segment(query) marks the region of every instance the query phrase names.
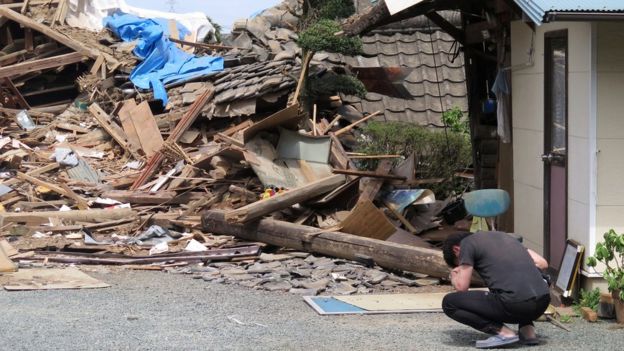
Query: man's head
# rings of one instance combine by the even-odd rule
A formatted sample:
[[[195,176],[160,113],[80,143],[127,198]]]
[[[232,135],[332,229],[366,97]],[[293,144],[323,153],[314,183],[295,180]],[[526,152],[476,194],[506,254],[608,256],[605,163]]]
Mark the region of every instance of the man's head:
[[[458,266],[457,262],[459,257],[460,248],[460,244],[463,239],[472,234],[473,233],[467,232],[458,232],[452,234],[448,236],[443,245],[443,253],[444,259],[448,266],[453,268]]]

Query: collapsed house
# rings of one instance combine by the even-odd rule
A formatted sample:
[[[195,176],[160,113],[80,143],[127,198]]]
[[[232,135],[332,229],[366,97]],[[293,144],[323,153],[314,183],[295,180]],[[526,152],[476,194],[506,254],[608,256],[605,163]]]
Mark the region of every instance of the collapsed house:
[[[206,280],[245,282],[250,286],[272,290],[304,289],[313,295],[329,288],[349,293],[408,286],[429,286],[449,276],[440,251],[433,246],[455,228],[440,231],[439,213],[448,201],[440,201],[417,180],[415,159],[409,157],[397,164],[383,160],[374,172],[357,169],[357,159],[371,156],[353,153],[343,141],[369,119],[406,121],[432,127],[443,127],[442,112],[453,107],[466,111],[466,89],[462,53],[452,51],[455,44],[429,21],[417,20],[408,27],[389,27],[364,38],[364,54],[353,58],[318,52],[312,59],[314,71],[304,72],[294,30],[301,12],[297,1],[287,1],[251,19],[235,24],[232,37],[223,44],[207,44],[195,41],[172,19],[163,23],[123,13],[105,18],[109,30],[94,32],[66,24],[67,13],[76,15],[75,1],[30,1],[28,6],[1,5],[3,54],[0,58],[3,81],[2,133],[0,141],[2,168],[0,225],[15,262],[44,262],[123,265],[153,269],[183,269],[204,274]],[[340,121],[305,113],[296,98],[304,74],[313,74],[342,65],[368,78],[371,89],[363,99],[345,95],[330,97],[329,113],[344,117]],[[379,72],[401,72],[383,81],[374,75]],[[155,68],[149,65],[165,56],[172,60]],[[341,258],[331,263],[309,253]],[[136,28],[150,28],[149,37],[136,34]],[[396,270],[398,274],[385,274],[378,266]]]

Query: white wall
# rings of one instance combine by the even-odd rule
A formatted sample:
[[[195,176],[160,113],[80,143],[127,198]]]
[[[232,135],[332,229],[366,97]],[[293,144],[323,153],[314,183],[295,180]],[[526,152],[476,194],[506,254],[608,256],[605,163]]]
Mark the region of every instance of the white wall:
[[[514,203],[515,232],[523,236],[527,247],[543,254],[544,246],[544,166],[541,159],[544,149],[544,33],[550,31],[568,29],[569,80],[568,85],[568,236],[587,246],[590,242],[592,195],[592,160],[593,116],[593,104],[591,98],[592,76],[592,25],[588,23],[567,22],[547,24],[537,27],[534,39],[534,65],[525,65],[529,60],[528,52],[530,51],[533,32],[526,24],[516,20],[511,26],[512,62],[512,78],[514,185]]]
[[[624,22],[603,22],[596,24],[597,32],[597,61],[596,65],[597,87],[597,145],[598,149],[597,208],[596,232],[598,241],[602,241],[602,234],[611,228],[619,232],[624,231]]]

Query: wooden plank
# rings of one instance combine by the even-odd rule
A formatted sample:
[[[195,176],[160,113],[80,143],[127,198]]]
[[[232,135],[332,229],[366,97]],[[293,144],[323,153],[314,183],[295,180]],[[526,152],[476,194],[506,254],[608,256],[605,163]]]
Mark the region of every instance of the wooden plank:
[[[134,126],[142,148],[147,157],[150,157],[162,149],[164,141],[158,127],[155,119],[147,102],[148,101],[144,101],[137,106],[129,111],[130,118]]]
[[[11,223],[41,224],[49,222],[49,218],[54,218],[70,220],[78,222],[102,222],[127,218],[135,218],[137,213],[132,210],[125,208],[120,208],[116,209],[95,209],[85,210],[63,211],[49,211],[29,212],[7,213],[0,213],[0,225]]]
[[[61,166],[57,163],[52,163],[37,169],[27,172],[26,175],[32,176],[36,176],[42,174],[58,169]],[[2,184],[8,186],[19,183],[21,180],[17,178],[13,178],[1,183]]]
[[[354,122],[347,126],[342,128],[334,133],[335,136],[338,136],[352,129],[356,126],[382,113],[380,112],[382,111],[377,111],[373,113]]]
[[[385,179],[400,180],[406,180],[406,177],[401,176],[397,176],[389,174],[378,173],[369,171],[349,170],[333,169],[332,172],[338,174],[354,175],[355,176],[368,177]]]
[[[211,195],[201,192],[191,192],[179,195],[174,191],[165,191],[163,190],[154,192],[125,190],[113,190],[102,193],[101,197],[106,198],[110,198],[121,202],[135,204],[155,205],[164,204],[186,204],[190,202],[202,199],[210,196]]]
[[[373,201],[381,188],[384,182],[382,179],[370,178],[365,178],[360,181],[361,190],[358,202],[359,201],[368,200]],[[391,170],[392,166],[392,162],[388,160],[382,160],[379,164],[375,172],[379,174],[387,174]]]
[[[226,212],[225,217],[227,221],[241,223],[248,222],[281,209],[287,208],[293,205],[310,199],[328,192],[345,183],[345,176],[335,175],[305,185],[297,188],[291,189],[267,199],[261,200],[235,210]]]
[[[90,74],[93,75],[97,75],[97,74],[99,71],[101,66],[104,64],[105,60],[103,55],[100,55],[95,61],[93,64],[93,65],[90,70]]]
[[[15,86],[11,80],[10,78],[6,77],[3,80],[5,85],[6,85],[11,92],[15,98],[19,106],[24,109],[30,109],[30,107],[26,100],[25,101],[24,97]]]
[[[198,48],[203,48],[211,50],[217,49],[218,50],[228,50],[235,49],[236,47],[220,45],[202,43],[192,42],[170,37],[169,40],[175,43],[181,44],[185,46],[188,46]]]
[[[82,61],[84,58],[83,54],[76,52],[37,60],[24,62],[5,67],[0,67],[0,78],[22,75],[31,72],[57,67]]]
[[[36,185],[44,187],[50,190],[68,198],[74,201],[78,206],[81,210],[85,210],[89,208],[88,202],[75,193],[65,186],[58,186],[23,173],[21,172],[17,172],[16,176],[20,179]]]
[[[24,30],[24,36],[25,42],[24,40],[25,50],[28,52],[32,52],[34,49],[34,42],[33,33],[32,29],[28,28],[27,28],[25,29]]]
[[[121,122],[123,130],[125,132],[129,142],[134,147],[138,149],[141,144],[134,124],[130,115],[130,111],[137,106],[137,105],[134,99],[125,100],[121,108],[118,113],[118,116]]]
[[[137,160],[141,159],[141,154],[140,156],[139,151],[135,146],[130,143],[127,136],[121,128],[115,123],[112,120],[105,111],[104,112],[101,108],[97,103],[93,103],[88,108],[99,124],[118,144],[132,155]]]

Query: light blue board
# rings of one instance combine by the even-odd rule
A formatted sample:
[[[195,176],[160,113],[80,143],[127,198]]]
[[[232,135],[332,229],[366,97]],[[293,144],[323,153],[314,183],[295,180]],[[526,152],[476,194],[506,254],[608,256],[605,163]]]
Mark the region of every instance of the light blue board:
[[[343,314],[364,313],[368,311],[353,305],[343,302],[332,297],[325,297],[317,296],[315,297],[305,297],[305,301],[309,304],[318,312],[321,314]]]

